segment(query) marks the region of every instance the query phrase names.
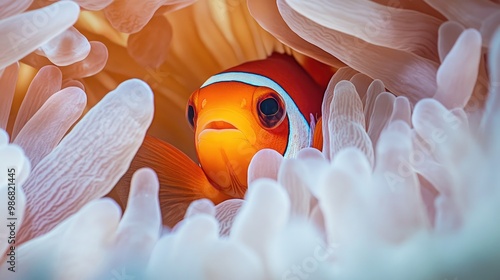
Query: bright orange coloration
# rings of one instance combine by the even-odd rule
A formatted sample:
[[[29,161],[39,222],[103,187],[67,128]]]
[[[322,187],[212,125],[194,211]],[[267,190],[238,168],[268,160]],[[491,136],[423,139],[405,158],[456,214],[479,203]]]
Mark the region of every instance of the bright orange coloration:
[[[313,132],[309,125],[320,117],[323,91],[302,67],[290,56],[275,53],[267,59],[245,63],[213,76],[204,83],[189,99],[186,112],[187,117],[195,132],[195,143],[200,165],[197,165],[181,152],[172,146],[152,137],[146,137],[129,170],[110,195],[125,203],[131,176],[136,169],[146,166],[151,167],[158,173],[161,186],[160,193],[160,200],[165,224],[172,226],[180,220],[190,202],[200,198],[210,198],[215,204],[232,197],[243,198],[247,188],[247,170],[253,156],[260,150],[266,148],[274,149],[286,157],[294,157],[300,149],[307,147],[321,147],[321,122]]]
[[[131,164],[130,168],[109,195],[118,201],[123,207],[128,200],[129,188],[133,173],[137,170],[143,167],[150,167],[156,171],[160,184],[159,195],[160,206],[162,210],[163,223],[172,227],[183,218],[187,206],[194,200],[203,198],[207,198],[211,200],[215,203],[219,203],[231,197],[222,193],[213,187],[206,177],[202,169],[186,155],[176,148],[169,144],[151,136],[146,136],[143,144]]]
[[[195,108],[196,119],[195,124],[196,149],[201,166],[212,183],[227,194],[236,197],[242,197],[246,189],[247,181],[247,169],[251,159],[256,152],[265,148],[271,148],[283,154],[287,146],[288,139],[288,121],[285,115],[282,116],[280,122],[272,128],[264,127],[259,118],[259,103],[268,98],[274,98],[279,101],[278,106],[284,109],[284,102],[275,91],[266,87],[257,87],[237,82],[225,82],[211,85],[197,91],[191,96],[189,104]]]

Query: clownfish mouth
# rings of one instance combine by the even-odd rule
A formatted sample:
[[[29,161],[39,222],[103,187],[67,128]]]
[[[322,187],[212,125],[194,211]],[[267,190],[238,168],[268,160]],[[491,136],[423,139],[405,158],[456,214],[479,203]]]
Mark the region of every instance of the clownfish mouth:
[[[216,130],[236,130],[237,128],[233,125],[227,122],[223,121],[212,121],[205,125],[202,130],[209,130],[207,129]]]

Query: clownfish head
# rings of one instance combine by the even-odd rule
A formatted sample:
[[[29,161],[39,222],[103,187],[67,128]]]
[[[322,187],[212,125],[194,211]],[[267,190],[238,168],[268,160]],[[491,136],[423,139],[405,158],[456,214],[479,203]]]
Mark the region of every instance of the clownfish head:
[[[187,107],[187,118],[194,130],[195,136],[196,149],[201,166],[210,180],[218,187],[230,195],[241,196],[246,189],[247,182],[247,168],[254,154],[261,149],[268,148],[284,153],[288,140],[288,121],[285,101],[277,92],[268,87],[254,86],[238,82],[221,82],[204,87],[192,94]]]
[[[293,62],[293,67],[301,67],[294,61],[290,62],[288,57],[284,58],[279,55],[275,55],[265,60],[252,62],[233,68],[209,78],[189,99],[186,111],[187,118],[194,131],[196,149],[200,165],[208,178],[215,186],[228,195],[242,198],[247,188],[247,170],[253,156],[260,150],[266,148],[273,149],[287,157],[292,156],[302,148],[310,146],[311,142],[309,122],[299,108],[293,97],[282,84],[262,73],[261,69],[274,57],[273,65],[279,62],[285,62],[284,67]],[[321,106],[321,92],[319,101],[315,101],[318,114]],[[318,87],[302,93],[310,95]],[[297,69],[288,67],[283,71],[298,71]],[[290,82],[301,83],[303,80]],[[241,69],[254,71],[240,71]],[[296,85],[290,89],[297,89]],[[306,112],[312,113],[311,109]]]

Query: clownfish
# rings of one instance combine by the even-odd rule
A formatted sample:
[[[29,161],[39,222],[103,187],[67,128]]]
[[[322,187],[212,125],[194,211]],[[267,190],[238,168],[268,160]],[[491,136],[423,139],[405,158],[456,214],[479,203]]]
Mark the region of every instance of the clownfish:
[[[150,167],[157,173],[160,184],[159,198],[164,224],[171,227],[183,218],[188,205],[196,199],[207,198],[216,204],[231,198],[243,198],[247,188],[247,170],[253,156],[260,150],[266,148],[275,150],[287,158],[295,157],[302,148],[313,147],[321,149],[322,145],[321,128],[321,108],[324,90],[293,57],[285,54],[274,53],[266,59],[248,62],[226,70],[211,77],[200,86],[189,98],[186,109],[186,118],[194,131],[195,143],[199,164],[171,145],[153,137],[147,136],[127,172],[120,181],[110,195],[123,205],[126,203],[132,175],[139,168]]]

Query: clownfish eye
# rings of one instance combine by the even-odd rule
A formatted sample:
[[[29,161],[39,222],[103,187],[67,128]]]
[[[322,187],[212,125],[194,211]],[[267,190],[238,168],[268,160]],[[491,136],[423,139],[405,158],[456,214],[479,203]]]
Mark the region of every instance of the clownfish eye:
[[[276,94],[269,94],[258,102],[257,108],[259,119],[263,125],[267,128],[274,128],[278,126],[283,120],[285,116],[285,109],[283,100]]]
[[[195,111],[193,105],[189,104],[187,108],[187,114],[186,112],[187,118],[187,119],[192,129],[195,125]]]
[[[267,117],[269,117],[275,115],[279,110],[279,105],[277,101],[272,97],[270,97],[260,102],[259,109],[261,113]]]

